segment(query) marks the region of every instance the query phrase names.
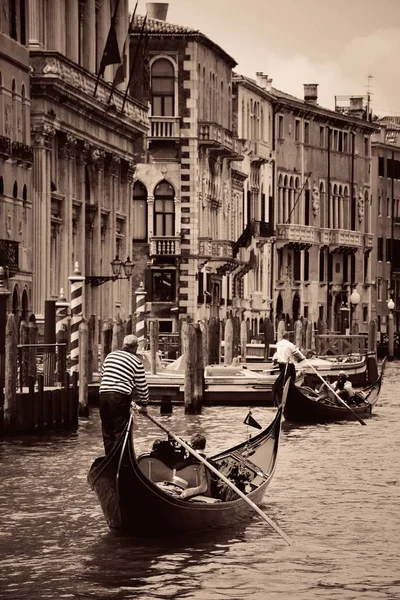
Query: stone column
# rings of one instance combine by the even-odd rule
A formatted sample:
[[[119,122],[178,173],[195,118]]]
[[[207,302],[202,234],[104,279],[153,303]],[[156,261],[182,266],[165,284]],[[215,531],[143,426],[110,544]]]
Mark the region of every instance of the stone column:
[[[32,307],[35,314],[43,315],[44,303],[50,289],[50,247],[49,243],[50,235],[51,205],[51,161],[50,156],[52,148],[52,139],[55,134],[55,129],[48,123],[33,125],[33,200],[32,204],[33,222],[36,242],[33,248],[33,288]]]
[[[46,24],[46,36],[47,34],[46,46],[48,50],[52,50],[60,53],[65,54],[66,47],[65,43],[66,39],[65,22],[66,9],[65,4],[65,0],[57,0],[57,2],[51,2],[47,3],[45,12]]]
[[[83,22],[83,67],[92,73],[96,73],[96,46],[95,42],[96,20],[96,15],[95,0],[86,0],[84,9]]]
[[[79,63],[79,6],[77,0],[66,0],[66,56],[75,63]],[[102,4],[107,4],[107,2]]]
[[[41,4],[41,0],[29,0],[29,45],[37,48],[43,46],[43,28],[44,24],[41,18],[41,12],[40,8]],[[70,0],[71,2],[74,0]]]

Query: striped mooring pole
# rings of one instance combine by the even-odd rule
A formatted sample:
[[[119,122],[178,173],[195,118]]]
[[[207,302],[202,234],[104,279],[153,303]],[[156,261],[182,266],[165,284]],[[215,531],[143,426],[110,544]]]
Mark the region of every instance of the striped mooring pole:
[[[71,375],[74,371],[78,371],[79,363],[79,326],[83,318],[83,298],[85,277],[81,275],[78,262],[76,262],[73,275],[67,278],[69,279],[71,286],[71,333],[70,356],[70,367]]]
[[[55,303],[56,311],[56,339],[58,333],[63,330],[68,330],[69,313],[69,309],[70,305],[65,296],[64,290],[65,289],[61,288],[59,297]]]
[[[135,332],[138,339],[138,348],[143,348],[145,345],[145,315],[146,293],[142,281],[135,293],[136,299],[136,330]]]

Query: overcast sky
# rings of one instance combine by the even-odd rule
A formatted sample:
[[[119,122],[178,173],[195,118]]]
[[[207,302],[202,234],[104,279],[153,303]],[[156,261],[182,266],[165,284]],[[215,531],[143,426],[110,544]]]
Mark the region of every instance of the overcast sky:
[[[363,95],[367,93],[368,75],[372,75],[370,86],[373,111],[380,115],[400,115],[400,0],[170,0],[167,20],[171,23],[188,26],[199,30],[220,46],[238,62],[237,72],[254,77],[256,71],[262,71],[272,77],[274,86],[298,97],[303,97],[303,83],[319,83],[319,104],[334,109],[334,95]],[[138,12],[143,15],[146,11],[146,0],[139,0]],[[129,0],[132,9],[136,0]]]

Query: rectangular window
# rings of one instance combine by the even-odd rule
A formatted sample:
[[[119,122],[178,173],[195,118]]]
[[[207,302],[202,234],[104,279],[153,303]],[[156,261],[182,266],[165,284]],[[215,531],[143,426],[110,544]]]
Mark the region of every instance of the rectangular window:
[[[355,254],[351,254],[350,256],[351,278],[351,283],[353,283],[357,280],[356,277],[356,258]]]
[[[295,140],[296,142],[300,142],[300,121],[301,120],[297,119],[295,121]]]
[[[325,130],[324,126],[320,126],[320,147],[323,148],[324,148],[325,142]]]
[[[347,153],[348,151],[348,133],[346,132],[344,132],[343,137],[343,152]]]
[[[369,254],[370,253],[366,252],[364,254],[364,263],[363,267],[364,283],[368,283],[369,281]]]
[[[309,281],[309,252],[310,251],[306,250],[304,252],[304,281]]]
[[[378,197],[378,216],[381,216],[382,214],[382,197],[380,194]]]
[[[384,157],[378,157],[378,174],[380,177],[384,177],[385,176],[384,161]]]
[[[390,198],[387,198],[387,211],[386,213],[388,218],[392,217],[391,216],[390,206],[391,202],[390,203]]]
[[[391,262],[392,256],[392,240],[391,238],[387,238],[386,241],[386,260],[387,262]]]
[[[198,285],[198,297],[197,301],[199,305],[204,303],[204,274],[203,272],[199,271],[197,275]]]
[[[310,143],[309,134],[309,124],[308,122],[304,122],[304,144],[308,144]]]
[[[343,255],[343,283],[347,283],[349,282],[348,273],[348,255],[344,254]]]
[[[299,250],[295,250],[293,254],[293,275],[294,281],[300,281],[301,279],[301,268],[300,270],[301,262],[301,253]]]
[[[362,311],[363,322],[366,323],[368,322],[368,305],[363,304]]]
[[[343,132],[341,131],[339,131],[338,144],[338,150],[339,152],[343,152]]]
[[[336,130],[334,130],[333,141],[333,145],[332,150],[335,151],[337,150],[338,146],[338,131]]]
[[[153,283],[152,287],[153,291],[153,302],[171,302],[175,301],[176,294],[175,293],[175,286],[176,272],[174,271],[161,270],[159,271],[153,270]]]
[[[377,257],[378,261],[383,261],[383,239],[382,237],[378,237],[377,240]]]
[[[283,115],[279,115],[278,118],[278,137],[279,139],[283,139],[284,137],[284,120]]]
[[[325,254],[324,250],[320,250],[319,255],[319,281],[324,283],[325,279]]]
[[[364,155],[368,157],[369,155],[369,138],[370,137],[366,136],[364,138]]]
[[[333,278],[333,254],[329,252],[328,255],[328,282],[332,282]]]
[[[393,178],[393,162],[391,159],[387,159],[387,178]]]

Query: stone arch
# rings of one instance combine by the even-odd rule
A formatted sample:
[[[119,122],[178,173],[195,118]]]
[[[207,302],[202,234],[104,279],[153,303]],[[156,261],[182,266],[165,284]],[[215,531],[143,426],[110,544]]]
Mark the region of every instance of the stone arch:
[[[283,312],[283,299],[281,294],[279,292],[276,302],[276,315],[277,319],[280,319]]]
[[[0,176],[0,195],[4,194],[4,183],[3,176]]]
[[[142,181],[136,180],[133,186],[132,203],[132,225],[133,223],[132,238],[135,241],[146,241],[148,236],[148,195],[146,186]]]
[[[178,79],[178,69],[176,61],[170,55],[160,53],[153,57],[150,61],[150,78],[156,77],[152,71],[157,68],[160,64],[162,60],[165,63],[169,63],[172,68],[171,75],[169,75],[166,71],[165,80],[172,79],[173,77],[174,84],[173,82],[174,88],[173,94],[163,94],[163,96],[172,95],[173,97],[172,106],[172,110],[173,114],[168,116],[173,116],[177,114],[177,108],[178,91],[177,87]],[[152,95],[152,114],[155,116],[160,116],[164,115],[167,116],[167,114],[164,109],[161,111],[161,115],[154,105],[154,98]]]

